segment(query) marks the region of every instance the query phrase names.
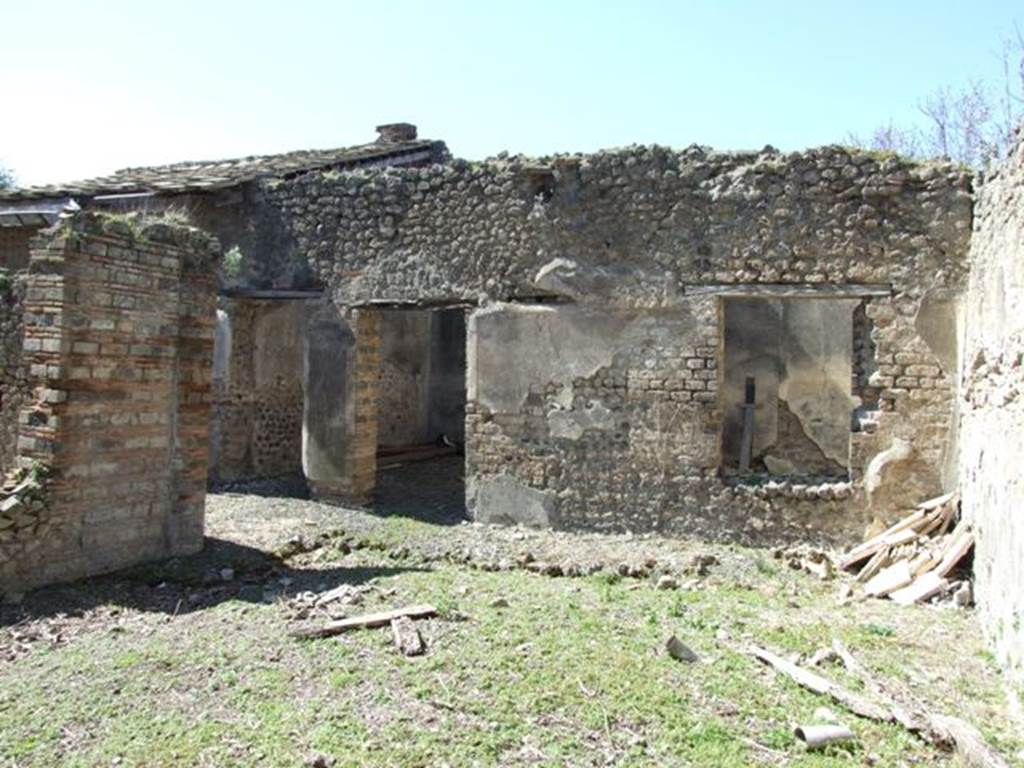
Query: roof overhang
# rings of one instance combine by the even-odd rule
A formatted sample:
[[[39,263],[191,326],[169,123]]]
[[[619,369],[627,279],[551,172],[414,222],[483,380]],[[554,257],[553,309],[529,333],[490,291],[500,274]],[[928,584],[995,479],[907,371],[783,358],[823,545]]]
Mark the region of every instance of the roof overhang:
[[[40,227],[52,225],[59,218],[62,213],[78,210],[79,207],[72,197],[63,198],[38,199],[19,201],[0,201],[0,227]]]

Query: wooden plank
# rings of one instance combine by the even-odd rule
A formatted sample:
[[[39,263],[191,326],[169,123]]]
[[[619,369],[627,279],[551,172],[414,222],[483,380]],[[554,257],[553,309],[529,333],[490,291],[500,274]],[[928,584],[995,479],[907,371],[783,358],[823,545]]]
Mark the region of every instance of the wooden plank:
[[[883,570],[870,580],[865,586],[866,594],[877,597],[883,597],[896,590],[905,587],[914,580],[907,560],[899,560]]]
[[[941,560],[941,552],[934,548],[929,547],[911,562],[911,571],[915,579],[925,573],[933,569]]]
[[[890,552],[888,548],[884,548],[876,553],[868,562],[857,576],[857,580],[862,583],[869,581],[872,578],[884,567],[890,564],[891,560],[890,556]]]
[[[337,620],[318,627],[304,627],[293,629],[289,633],[292,637],[303,639],[310,639],[321,638],[339,634],[356,629],[370,628],[388,625],[394,620],[402,617],[417,618],[428,618],[436,615],[436,608],[431,605],[424,604]]]
[[[893,718],[890,712],[853,692],[843,688],[836,683],[778,656],[763,648],[752,646],[749,651],[754,657],[768,664],[778,671],[786,675],[799,685],[821,695],[829,696],[834,701],[862,717],[880,722],[891,722]]]
[[[949,574],[970,550],[973,546],[974,542],[973,534],[968,530],[955,537],[950,545],[944,553],[941,561],[935,570],[940,576],[945,576]]]
[[[894,719],[909,731],[921,735],[937,747],[946,748],[952,744],[968,768],[1008,768],[1007,764],[995,751],[988,747],[980,733],[968,723],[956,717],[931,712],[905,688],[901,686],[903,702],[897,703],[887,692],[898,687],[892,682],[881,683],[877,680],[843,648],[837,639],[833,646],[849,670],[863,679],[867,687],[877,695],[887,700],[887,705],[892,711]],[[920,715],[913,714],[902,707],[907,704],[912,711]]]
[[[916,509],[928,511],[941,507],[953,499],[957,492],[956,490],[950,492],[918,504]]]
[[[908,586],[894,591],[889,594],[890,599],[902,605],[910,605],[914,603],[922,602],[940,592],[948,586],[947,580],[934,571],[929,571],[916,579]]]
[[[917,540],[919,534],[912,528],[906,528],[885,538],[886,546],[895,547]]]
[[[927,717],[931,728],[955,746],[957,752],[969,768],[1009,768],[1008,764],[986,744],[984,739],[978,730],[968,723],[956,717],[932,713]]]
[[[851,550],[844,557],[840,564],[840,568],[847,569],[873,555],[881,549],[887,547],[886,538],[908,528],[915,528],[925,520],[927,513],[922,510],[918,510],[911,514],[876,536]]]

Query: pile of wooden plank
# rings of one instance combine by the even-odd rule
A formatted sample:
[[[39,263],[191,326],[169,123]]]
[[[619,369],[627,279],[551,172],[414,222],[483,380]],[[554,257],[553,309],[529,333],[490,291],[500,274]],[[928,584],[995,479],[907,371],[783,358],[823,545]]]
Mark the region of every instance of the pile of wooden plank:
[[[851,550],[839,563],[843,569],[858,570],[857,580],[864,584],[864,591],[867,596],[887,597],[901,604],[923,602],[949,589],[948,576],[974,546],[974,536],[969,524],[962,520],[953,527],[959,505],[959,498],[956,491],[918,505],[913,513],[883,532]]]

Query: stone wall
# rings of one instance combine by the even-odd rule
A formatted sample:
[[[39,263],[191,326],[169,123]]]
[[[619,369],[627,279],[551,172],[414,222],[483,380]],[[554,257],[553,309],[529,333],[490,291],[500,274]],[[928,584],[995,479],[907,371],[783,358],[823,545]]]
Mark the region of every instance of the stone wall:
[[[47,515],[0,547],[0,592],[107,571],[147,559],[197,551],[202,545],[211,399],[210,378],[214,329],[216,242],[196,230],[130,217],[113,218],[81,213],[35,244],[30,265],[24,308],[24,350],[34,397],[22,410],[18,461],[45,465],[53,473],[46,483]]]
[[[431,313],[424,311],[386,310],[381,312],[381,355],[378,442],[380,446],[396,446],[423,443],[429,440],[431,345]]]
[[[365,174],[318,174],[264,184],[265,201],[274,208],[291,244],[339,305],[473,303],[486,309],[496,302],[568,301],[599,318],[687,327],[699,317],[700,348],[714,348],[715,356],[691,355],[721,368],[719,307],[723,297],[866,297],[862,326],[869,327],[874,411],[861,416],[866,427],[850,435],[850,487],[822,487],[776,482],[736,488],[718,479],[717,442],[723,419],[715,390],[701,384],[706,402],[678,417],[690,434],[701,434],[699,459],[681,456],[672,472],[690,479],[654,504],[654,476],[662,471],[651,448],[650,413],[630,410],[630,419],[583,428],[559,478],[549,472],[552,424],[536,424],[550,410],[548,384],[565,385],[567,360],[609,350],[596,334],[553,350],[528,322],[518,343],[508,347],[509,367],[537,373],[519,406],[496,411],[470,398],[470,473],[487,480],[488,455],[501,455],[519,485],[554,498],[559,526],[683,528],[699,506],[720,507],[715,528],[723,535],[757,534],[802,535],[793,522],[804,519],[808,530],[838,528],[849,534],[872,516],[892,519],[913,503],[943,490],[955,415],[955,379],[943,346],[955,333],[955,314],[947,310],[964,289],[971,214],[970,177],[948,164],[913,165],[896,159],[832,147],[787,155],[776,152],[718,153],[695,147],[679,152],[656,147],[635,147],[591,155],[532,159],[512,158]],[[666,338],[666,354],[678,356],[647,373],[647,362],[613,345],[607,384],[571,378],[561,401],[575,404],[577,392],[592,390],[595,411],[616,413],[624,380],[644,381],[666,402],[699,379],[685,374],[687,342]],[[540,370],[532,365],[539,348],[555,356]],[[638,510],[634,490],[649,494]],[[566,331],[558,309],[555,335]],[[498,305],[512,323],[515,309]],[[716,457],[702,453],[713,443]],[[627,346],[643,341],[626,335]]]
[[[222,297],[220,301],[221,322],[231,331],[219,335],[216,356],[223,361],[214,371],[215,412],[211,436],[211,480],[225,482],[301,473],[302,400],[302,349],[306,318],[306,302],[297,300],[266,300]]]
[[[975,552],[976,595],[982,619],[999,656],[1018,686],[1024,686],[1024,476],[1021,469],[1024,465],[1024,136],[1004,166],[985,180],[979,194],[971,252],[972,268],[966,311],[966,338],[963,361],[961,453],[962,511],[975,525],[977,545]]]
[[[0,474],[14,466],[17,453],[17,442],[19,413],[29,396],[28,372],[22,356],[23,334],[23,304],[25,288],[25,281],[23,273],[0,270]]]
[[[31,239],[40,231],[33,227],[12,227],[0,226],[0,269],[13,270],[22,270],[28,265]]]

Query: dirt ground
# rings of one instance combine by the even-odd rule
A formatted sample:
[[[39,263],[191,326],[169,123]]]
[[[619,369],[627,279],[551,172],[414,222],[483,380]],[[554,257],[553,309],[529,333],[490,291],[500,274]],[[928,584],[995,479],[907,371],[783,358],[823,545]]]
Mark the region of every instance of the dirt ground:
[[[969,719],[1012,765],[1024,765],[1024,726],[1014,718],[997,669],[971,612],[947,603],[901,608],[887,601],[838,602],[846,576],[825,580],[796,568],[794,553],[648,536],[573,534],[482,526],[465,521],[455,464],[442,461],[383,477],[378,504],[371,510],[344,509],[302,499],[301,485],[282,481],[210,494],[207,509],[208,544],[201,554],[28,594],[19,604],[0,606],[0,766],[187,765],[481,766],[744,765],[958,765],[958,758],[893,724],[868,721],[772,672],[747,653],[754,643],[801,662],[837,638],[877,677],[939,711]],[[396,652],[387,626],[319,640],[295,640],[288,630],[370,611],[431,602],[439,615],[416,624],[426,644],[426,654],[409,659]],[[855,732],[854,742],[811,752],[793,736],[793,727],[836,718]],[[867,695],[863,682],[828,659],[816,671]],[[697,662],[677,661],[664,648],[673,634],[695,652]],[[337,589],[332,602],[317,597]]]

